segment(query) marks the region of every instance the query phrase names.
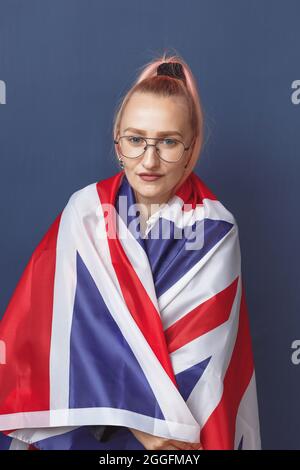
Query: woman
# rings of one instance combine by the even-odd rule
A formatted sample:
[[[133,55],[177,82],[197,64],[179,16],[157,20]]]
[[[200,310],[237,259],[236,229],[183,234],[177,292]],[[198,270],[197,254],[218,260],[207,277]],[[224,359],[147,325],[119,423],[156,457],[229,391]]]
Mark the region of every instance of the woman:
[[[3,432],[3,446],[18,448],[30,445],[40,449],[150,449],[155,450],[260,448],[255,378],[244,290],[242,285],[238,231],[235,219],[193,171],[203,143],[203,115],[195,80],[187,64],[178,56],[168,58],[164,56],[147,65],[120,105],[114,122],[114,143],[121,169],[116,175],[89,185],[73,194],[32,255],[1,322],[0,338],[7,346],[7,361],[0,369],[0,428]]]

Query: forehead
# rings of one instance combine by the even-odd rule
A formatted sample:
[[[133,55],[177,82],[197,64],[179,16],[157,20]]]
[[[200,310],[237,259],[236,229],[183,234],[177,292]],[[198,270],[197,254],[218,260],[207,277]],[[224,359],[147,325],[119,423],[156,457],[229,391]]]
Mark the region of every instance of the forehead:
[[[123,133],[126,128],[134,128],[144,131],[144,134],[149,133],[155,133],[159,136],[168,131],[173,131],[178,132],[183,135],[188,131],[189,115],[187,105],[183,97],[162,97],[148,93],[134,93],[125,107],[121,121],[120,126]]]

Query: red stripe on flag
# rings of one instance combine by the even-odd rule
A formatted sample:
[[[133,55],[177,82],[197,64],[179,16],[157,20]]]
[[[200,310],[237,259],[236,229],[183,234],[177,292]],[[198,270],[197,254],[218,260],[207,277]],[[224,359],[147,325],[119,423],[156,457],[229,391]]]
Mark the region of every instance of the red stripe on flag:
[[[39,449],[35,446],[32,444],[29,445],[27,450],[35,450],[33,451],[41,450]]]
[[[56,244],[61,212],[54,221],[32,254],[20,278],[0,324],[0,339],[5,342],[6,350],[6,362],[0,366],[0,414],[44,410],[49,409],[49,361],[52,317],[53,295],[56,255]]]
[[[234,348],[230,362],[224,378],[224,384],[223,395],[218,405],[208,419],[201,431],[200,440],[205,450],[229,450],[234,449],[234,445],[236,418],[239,405],[242,398],[249,384],[254,370],[253,357],[247,308],[245,296],[245,290],[242,283],[242,289],[241,302],[239,316],[239,324],[237,336]]]
[[[181,318],[168,328],[165,330],[165,334],[169,353],[171,353],[193,340],[219,326],[223,323],[228,320],[232,307],[236,293],[238,282],[238,276],[229,286],[206,301],[196,307]]]
[[[180,197],[184,202],[182,209],[184,211],[188,211],[195,208],[200,205],[203,205],[203,199],[217,200],[217,198],[204,182],[200,178],[196,173],[192,172],[179,188],[175,191],[176,196]]]

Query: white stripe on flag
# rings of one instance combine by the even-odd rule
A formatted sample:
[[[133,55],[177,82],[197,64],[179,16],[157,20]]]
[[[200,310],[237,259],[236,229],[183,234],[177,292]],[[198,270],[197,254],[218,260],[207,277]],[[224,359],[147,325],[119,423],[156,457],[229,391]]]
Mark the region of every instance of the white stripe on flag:
[[[260,428],[258,411],[257,394],[255,372],[253,370],[253,374],[248,386],[241,401],[238,409],[236,421],[235,442],[235,449],[237,449],[241,439],[243,436],[242,449],[245,450],[260,450],[261,448]]]

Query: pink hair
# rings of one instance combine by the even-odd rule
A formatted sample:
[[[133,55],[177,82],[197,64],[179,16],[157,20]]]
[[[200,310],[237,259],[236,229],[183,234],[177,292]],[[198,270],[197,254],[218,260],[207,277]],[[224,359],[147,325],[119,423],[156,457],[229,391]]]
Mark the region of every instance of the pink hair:
[[[187,167],[182,177],[173,189],[172,195],[186,179],[193,170],[196,165],[199,158],[203,143],[204,123],[204,114],[195,78],[191,70],[185,61],[177,53],[168,57],[166,51],[162,55],[141,67],[141,71],[136,80],[130,89],[121,100],[115,112],[113,123],[113,138],[116,139],[119,132],[121,119],[125,108],[130,98],[135,92],[152,93],[161,96],[176,96],[185,97],[190,114],[190,120],[193,132],[192,149]],[[157,76],[156,69],[163,62],[178,62],[182,65],[186,79],[186,86],[181,79],[176,79],[161,75]]]

